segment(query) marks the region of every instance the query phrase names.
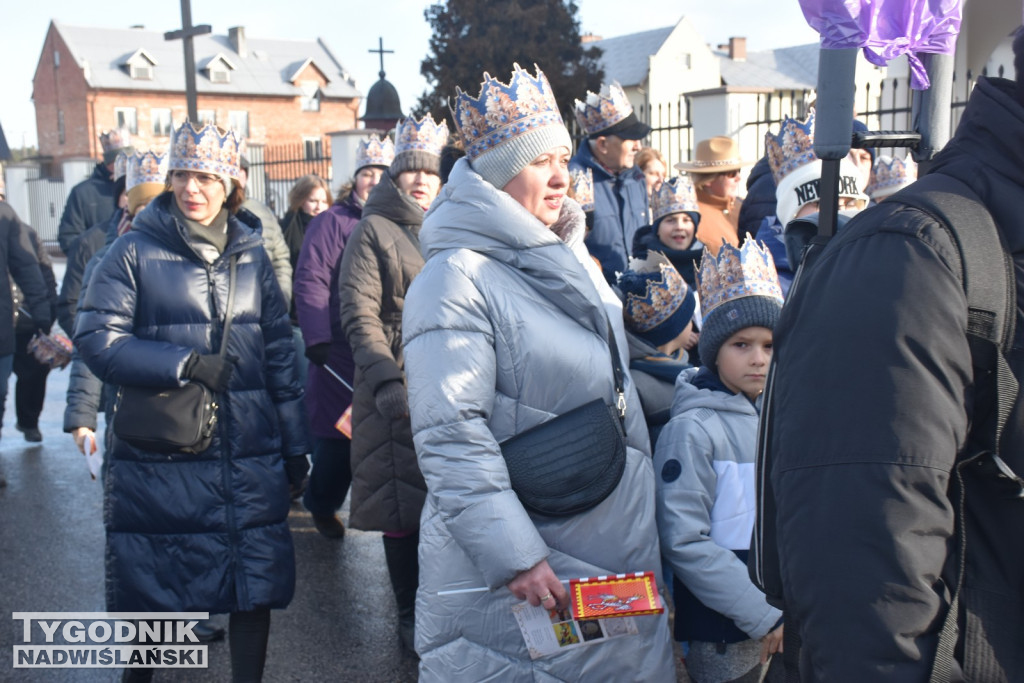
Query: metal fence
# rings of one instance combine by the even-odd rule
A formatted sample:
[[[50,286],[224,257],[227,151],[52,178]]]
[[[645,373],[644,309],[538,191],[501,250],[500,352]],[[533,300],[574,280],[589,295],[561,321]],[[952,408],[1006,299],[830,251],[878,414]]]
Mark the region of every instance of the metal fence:
[[[46,178],[27,179],[29,203],[29,215],[25,221],[35,229],[43,244],[56,243],[60,221],[63,212],[66,198],[65,185],[64,181]]]
[[[305,175],[316,174],[331,183],[331,157],[329,141],[310,140],[303,143],[297,144],[266,146],[250,146],[246,153],[250,163],[248,183],[246,189],[247,196],[252,197],[264,203],[278,216],[282,216],[288,209],[288,193],[297,180]]]

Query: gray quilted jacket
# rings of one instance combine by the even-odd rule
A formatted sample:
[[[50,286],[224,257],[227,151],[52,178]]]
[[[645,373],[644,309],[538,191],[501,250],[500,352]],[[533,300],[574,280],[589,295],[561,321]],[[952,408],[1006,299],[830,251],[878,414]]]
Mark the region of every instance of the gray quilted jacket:
[[[621,356],[626,350],[620,304],[583,245],[584,220],[577,204],[569,199],[557,228],[565,241],[535,219],[508,195],[493,188],[460,159],[423,224],[420,240],[427,263],[409,290],[403,321],[406,363],[415,447],[428,492],[421,520],[420,583],[416,608],[416,638],[421,681],[482,680],[523,681],[551,680],[668,681],[675,679],[666,615],[637,617],[640,634],[612,639],[532,661],[511,610],[517,601],[505,586],[515,575],[546,559],[557,576],[563,579],[646,570],[661,572],[655,516],[653,471],[643,413],[631,381],[627,385],[628,456],[621,482],[608,498],[588,512],[565,518],[543,518],[527,513],[512,490],[499,442],[595,398],[613,399],[613,375],[606,336],[608,319],[612,319]],[[489,589],[449,596],[437,592],[480,587]]]

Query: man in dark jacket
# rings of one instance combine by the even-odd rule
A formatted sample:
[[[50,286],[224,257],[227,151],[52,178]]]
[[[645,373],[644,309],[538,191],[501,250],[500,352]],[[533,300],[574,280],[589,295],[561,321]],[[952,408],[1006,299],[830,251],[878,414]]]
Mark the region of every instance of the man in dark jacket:
[[[590,253],[600,262],[603,273],[610,284],[615,284],[617,274],[626,271],[635,232],[648,224],[648,201],[645,177],[634,166],[634,157],[641,148],[640,141],[649,134],[651,127],[638,120],[622,89],[615,83],[603,86],[600,94],[588,92],[586,102],[575,101],[576,119],[588,135],[569,164],[573,170],[592,169],[595,207],[593,227],[585,241]]]
[[[954,535],[958,498],[954,464],[972,426],[992,417],[978,399],[966,335],[967,307],[957,249],[947,231],[930,216],[913,208],[890,209],[884,203],[852,220],[805,273],[784,309],[776,333],[771,482],[775,493],[777,546],[787,616],[799,621],[803,646],[799,663],[803,681],[927,681],[958,577],[958,536]],[[996,478],[976,466],[963,470],[966,528],[966,572],[960,598],[960,640],[950,674],[941,680],[1024,681],[1024,543],[1024,499],[1005,494]],[[1018,81],[980,78],[953,139],[935,159],[931,172],[950,176],[970,186],[991,213],[1016,264],[1017,291],[1024,287],[1024,231],[1020,219],[1024,193],[1024,35],[1014,41]],[[1024,403],[1018,397],[1002,440],[1001,456],[1018,473],[1024,472]],[[1017,381],[1024,381],[1024,299],[1018,297],[1016,336],[1008,360]]]
[[[49,331],[52,324],[52,315],[45,282],[27,228],[7,202],[0,199],[0,282],[7,283],[11,277],[23,293],[24,299],[22,306],[32,319],[37,330]],[[0,343],[0,410],[5,402],[9,377],[12,371],[15,351],[14,307],[10,286],[2,286],[0,290]]]
[[[122,128],[101,133],[100,138],[103,149],[103,160],[96,165],[90,177],[76,185],[68,196],[58,229],[58,242],[64,254],[70,256],[80,235],[89,228],[107,220],[113,211],[114,179],[114,161],[121,150],[130,150],[130,133]]]

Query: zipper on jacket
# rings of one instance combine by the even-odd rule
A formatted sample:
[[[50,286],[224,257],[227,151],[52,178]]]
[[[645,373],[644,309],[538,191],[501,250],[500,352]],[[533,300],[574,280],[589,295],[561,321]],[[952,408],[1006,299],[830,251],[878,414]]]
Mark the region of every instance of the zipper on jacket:
[[[234,581],[236,606],[238,610],[245,611],[248,607],[248,597],[244,579],[239,571],[238,552],[239,536],[235,509],[234,490],[231,484],[231,460],[230,455],[231,443],[227,432],[228,412],[227,390],[220,403],[220,410],[224,411],[218,418],[217,430],[221,439],[220,457],[222,468],[222,483],[224,490],[228,529],[231,564],[231,571]],[[212,329],[220,339],[218,348],[224,343],[223,334],[224,323],[221,322],[221,312],[216,293],[216,284],[211,265],[204,262],[207,275],[209,296],[212,313]]]

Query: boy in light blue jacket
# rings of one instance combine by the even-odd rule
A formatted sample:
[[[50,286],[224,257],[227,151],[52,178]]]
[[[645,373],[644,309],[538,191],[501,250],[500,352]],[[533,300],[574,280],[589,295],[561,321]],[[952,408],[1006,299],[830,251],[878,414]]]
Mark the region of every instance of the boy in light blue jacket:
[[[655,452],[657,483],[657,516],[662,552],[674,572],[675,639],[688,644],[687,670],[694,683],[764,680],[770,656],[782,648],[782,615],[749,580],[746,562],[755,513],[754,472],[758,413],[772,352],[772,332],[781,310],[782,296],[770,253],[750,239],[739,249],[725,243],[716,258],[705,256],[697,281],[705,317],[698,348],[703,366],[683,371],[677,379],[671,419],[661,433]]]

